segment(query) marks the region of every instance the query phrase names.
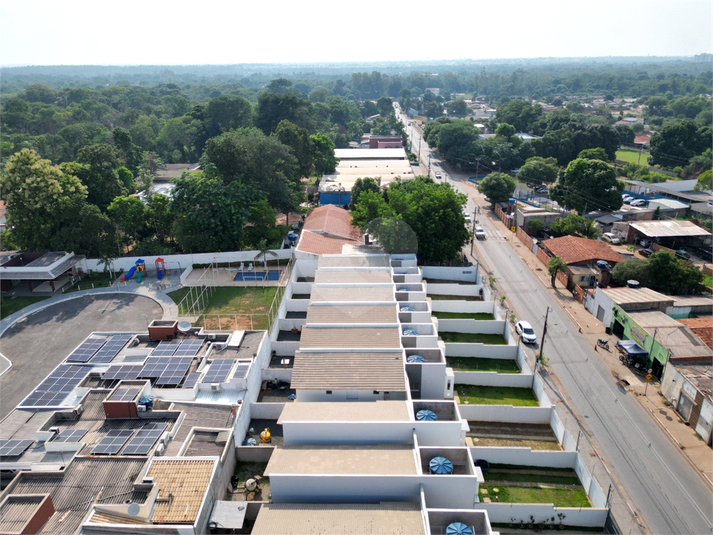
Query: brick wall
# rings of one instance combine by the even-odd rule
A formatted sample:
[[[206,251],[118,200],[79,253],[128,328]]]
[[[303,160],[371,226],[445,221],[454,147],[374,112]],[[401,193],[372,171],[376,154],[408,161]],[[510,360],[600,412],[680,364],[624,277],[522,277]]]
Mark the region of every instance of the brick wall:
[[[531,249],[533,240],[524,230],[522,226],[518,226],[516,229],[516,235],[520,240],[521,242],[525,244],[528,249]]]
[[[545,253],[544,249],[538,247],[537,253],[536,255],[539,260],[546,266],[548,266],[549,261],[550,257]]]
[[[582,303],[586,294],[586,291],[579,286],[575,284],[574,287],[574,294],[573,294],[575,298],[578,302]]]
[[[665,250],[670,252],[675,255],[675,251],[669,248],[668,248],[656,243],[653,243],[652,246],[653,251]]]

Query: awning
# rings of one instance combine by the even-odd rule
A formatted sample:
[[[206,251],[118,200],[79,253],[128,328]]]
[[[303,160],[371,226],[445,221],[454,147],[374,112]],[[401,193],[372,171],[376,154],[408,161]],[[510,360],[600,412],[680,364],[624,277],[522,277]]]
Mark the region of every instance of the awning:
[[[640,346],[633,340],[623,340],[617,342],[617,346],[618,346],[627,353],[628,356],[637,357],[649,356],[649,353]]]

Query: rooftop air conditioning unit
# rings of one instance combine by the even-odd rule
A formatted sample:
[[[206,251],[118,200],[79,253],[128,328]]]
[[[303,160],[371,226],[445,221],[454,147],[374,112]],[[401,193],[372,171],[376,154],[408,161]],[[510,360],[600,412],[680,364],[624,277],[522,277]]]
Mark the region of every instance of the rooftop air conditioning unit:
[[[154,480],[155,481],[153,477],[145,477],[142,479],[142,483],[145,484],[154,484]]]
[[[79,404],[74,410],[73,412],[75,417],[77,417],[81,415],[83,413],[84,409],[83,404]]]
[[[222,390],[221,384],[219,383],[212,383],[211,386],[211,391],[216,392],[218,392]]]
[[[215,340],[217,339],[217,335],[215,334],[208,334],[207,337],[208,340]]]
[[[213,344],[215,348],[217,351],[221,351],[227,349],[228,345],[226,342],[221,342],[219,343],[215,343]]]

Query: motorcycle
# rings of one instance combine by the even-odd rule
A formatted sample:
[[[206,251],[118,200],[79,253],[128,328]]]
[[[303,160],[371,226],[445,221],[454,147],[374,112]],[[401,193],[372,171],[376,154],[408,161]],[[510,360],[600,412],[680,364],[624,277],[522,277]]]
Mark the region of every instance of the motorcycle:
[[[610,350],[609,345],[609,341],[605,339],[598,339],[597,342],[597,346],[602,348],[608,351]]]

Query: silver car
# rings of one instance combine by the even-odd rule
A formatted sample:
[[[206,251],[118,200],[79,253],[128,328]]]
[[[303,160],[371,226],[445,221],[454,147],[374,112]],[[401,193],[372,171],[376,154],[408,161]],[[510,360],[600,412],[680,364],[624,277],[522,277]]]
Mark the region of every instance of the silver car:
[[[524,343],[534,344],[537,340],[537,336],[531,325],[525,321],[521,321],[516,324],[516,331],[519,336]]]

